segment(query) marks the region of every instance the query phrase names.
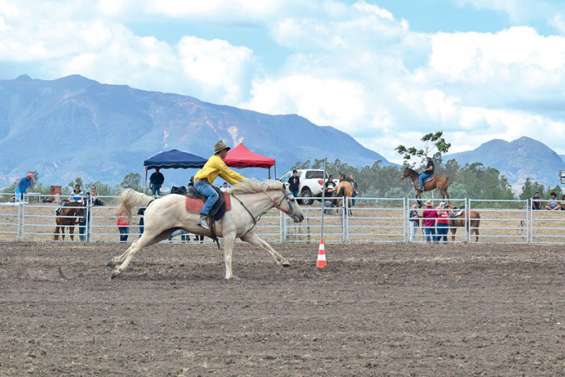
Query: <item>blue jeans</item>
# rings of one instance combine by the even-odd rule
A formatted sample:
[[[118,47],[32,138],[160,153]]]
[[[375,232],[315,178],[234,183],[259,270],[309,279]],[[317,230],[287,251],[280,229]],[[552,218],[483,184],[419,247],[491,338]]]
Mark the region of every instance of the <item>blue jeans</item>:
[[[424,172],[420,174],[419,178],[420,188],[424,188],[425,181],[429,178],[433,176],[433,174],[425,172]]]
[[[159,196],[161,195],[160,191],[161,187],[161,185],[152,185],[150,186],[152,193],[152,195],[155,196]]]
[[[209,216],[210,212],[218,200],[219,196],[215,189],[213,188],[211,184],[206,181],[195,181],[194,186],[195,190],[202,196],[206,197],[206,200],[200,214],[203,216]]]
[[[23,201],[23,195],[24,193],[18,190],[16,190],[15,195],[15,200],[16,202],[20,202]]]
[[[431,228],[423,228],[426,242],[431,243],[435,241],[435,229],[430,227]]]
[[[447,243],[448,241],[448,232],[449,228],[448,224],[438,223],[437,226],[436,238],[436,242],[440,242],[442,241]]]
[[[120,238],[120,242],[127,242],[128,239],[129,227],[119,227]]]

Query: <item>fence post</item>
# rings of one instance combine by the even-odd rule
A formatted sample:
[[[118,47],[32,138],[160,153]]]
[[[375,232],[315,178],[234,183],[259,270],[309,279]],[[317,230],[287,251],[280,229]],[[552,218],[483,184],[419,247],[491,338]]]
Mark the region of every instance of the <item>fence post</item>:
[[[471,201],[472,200],[467,197],[466,197],[464,202],[465,204],[465,228],[464,226],[465,232],[465,243],[469,243],[470,241],[470,235],[471,231],[470,226],[470,219],[471,205]]]
[[[20,210],[19,233],[19,239],[22,240],[25,238],[25,215],[26,199],[26,194],[22,194],[22,201],[19,206]]]
[[[21,201],[17,202],[16,201],[17,207],[17,220],[16,239],[18,241],[20,241],[22,237],[22,207],[23,203]]]
[[[403,200],[403,237],[404,243],[407,243],[409,240],[408,234],[409,230],[408,224],[409,224],[410,209],[406,202],[408,201],[407,197],[404,197]]]
[[[86,202],[85,216],[86,216],[83,233],[86,240],[86,242],[90,242],[90,220],[92,204],[92,198],[93,197],[89,196],[87,201]]]
[[[280,242],[282,243],[286,240],[285,233],[285,218],[283,213],[282,212],[278,212],[280,213],[279,224]]]
[[[348,241],[348,225],[349,213],[348,198],[344,196],[342,206],[342,240],[344,243]]]
[[[532,243],[534,238],[534,223],[533,208],[533,204],[532,199],[527,199],[526,203],[527,229],[527,240],[528,244]]]

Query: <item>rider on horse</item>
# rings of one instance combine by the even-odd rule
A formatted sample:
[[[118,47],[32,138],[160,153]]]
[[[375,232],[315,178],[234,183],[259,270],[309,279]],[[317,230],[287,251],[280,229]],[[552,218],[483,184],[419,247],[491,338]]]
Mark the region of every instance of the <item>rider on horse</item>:
[[[435,167],[432,158],[427,157],[427,161],[426,166],[424,170],[419,176],[420,191],[424,191],[426,179],[427,180],[434,176],[434,171]]]
[[[230,148],[222,140],[214,145],[214,155],[210,157],[202,169],[195,174],[194,179],[194,187],[197,192],[206,198],[205,203],[201,211],[199,225],[205,229],[209,229],[207,218],[215,204],[219,200],[219,196],[217,192],[212,186],[215,179],[219,176],[232,185],[240,182],[245,179],[242,175],[232,170],[225,164],[224,160]]]

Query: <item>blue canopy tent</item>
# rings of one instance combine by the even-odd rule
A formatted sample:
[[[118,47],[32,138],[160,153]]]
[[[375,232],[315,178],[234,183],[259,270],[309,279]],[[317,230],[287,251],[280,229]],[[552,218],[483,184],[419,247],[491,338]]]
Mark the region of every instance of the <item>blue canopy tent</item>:
[[[174,149],[172,150],[162,152],[144,161],[146,175],[145,179],[147,183],[147,173],[149,169],[176,169],[199,168],[203,167],[207,160],[199,156]]]

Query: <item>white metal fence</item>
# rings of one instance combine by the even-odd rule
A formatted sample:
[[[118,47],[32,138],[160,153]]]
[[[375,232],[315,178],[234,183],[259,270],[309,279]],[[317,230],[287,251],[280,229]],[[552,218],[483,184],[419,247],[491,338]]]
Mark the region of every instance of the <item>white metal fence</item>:
[[[428,238],[434,242],[467,242],[508,243],[556,243],[565,244],[565,203],[562,210],[545,210],[550,205],[549,201],[532,202],[527,200],[450,199],[449,204],[453,207],[446,227],[438,225],[436,219],[425,222],[423,208],[416,208],[417,213],[411,212],[416,202],[414,198],[380,198],[358,197],[348,201],[337,198],[326,198],[324,209],[324,237],[327,242],[378,243],[427,242],[424,231],[435,233]],[[54,240],[57,212],[60,207],[60,197],[29,194],[25,196],[23,202],[14,202],[12,193],[0,193],[0,241],[24,240],[41,241]],[[306,217],[304,222],[297,224],[275,209],[263,216],[257,227],[258,233],[264,238],[272,242],[318,242],[321,236],[322,204],[318,198],[314,198],[314,205],[302,207]],[[81,216],[58,216],[75,220],[73,240],[67,233],[63,241],[86,242],[120,242],[120,235],[116,222],[117,196],[97,197],[105,205],[99,206],[91,202],[77,208],[83,211]],[[142,213],[136,213],[128,229],[128,241],[139,237],[142,231]],[[195,235],[178,234],[170,242],[195,242]],[[432,200],[432,208],[436,208],[441,200]],[[447,232],[447,238],[442,234],[441,241],[437,232]]]

